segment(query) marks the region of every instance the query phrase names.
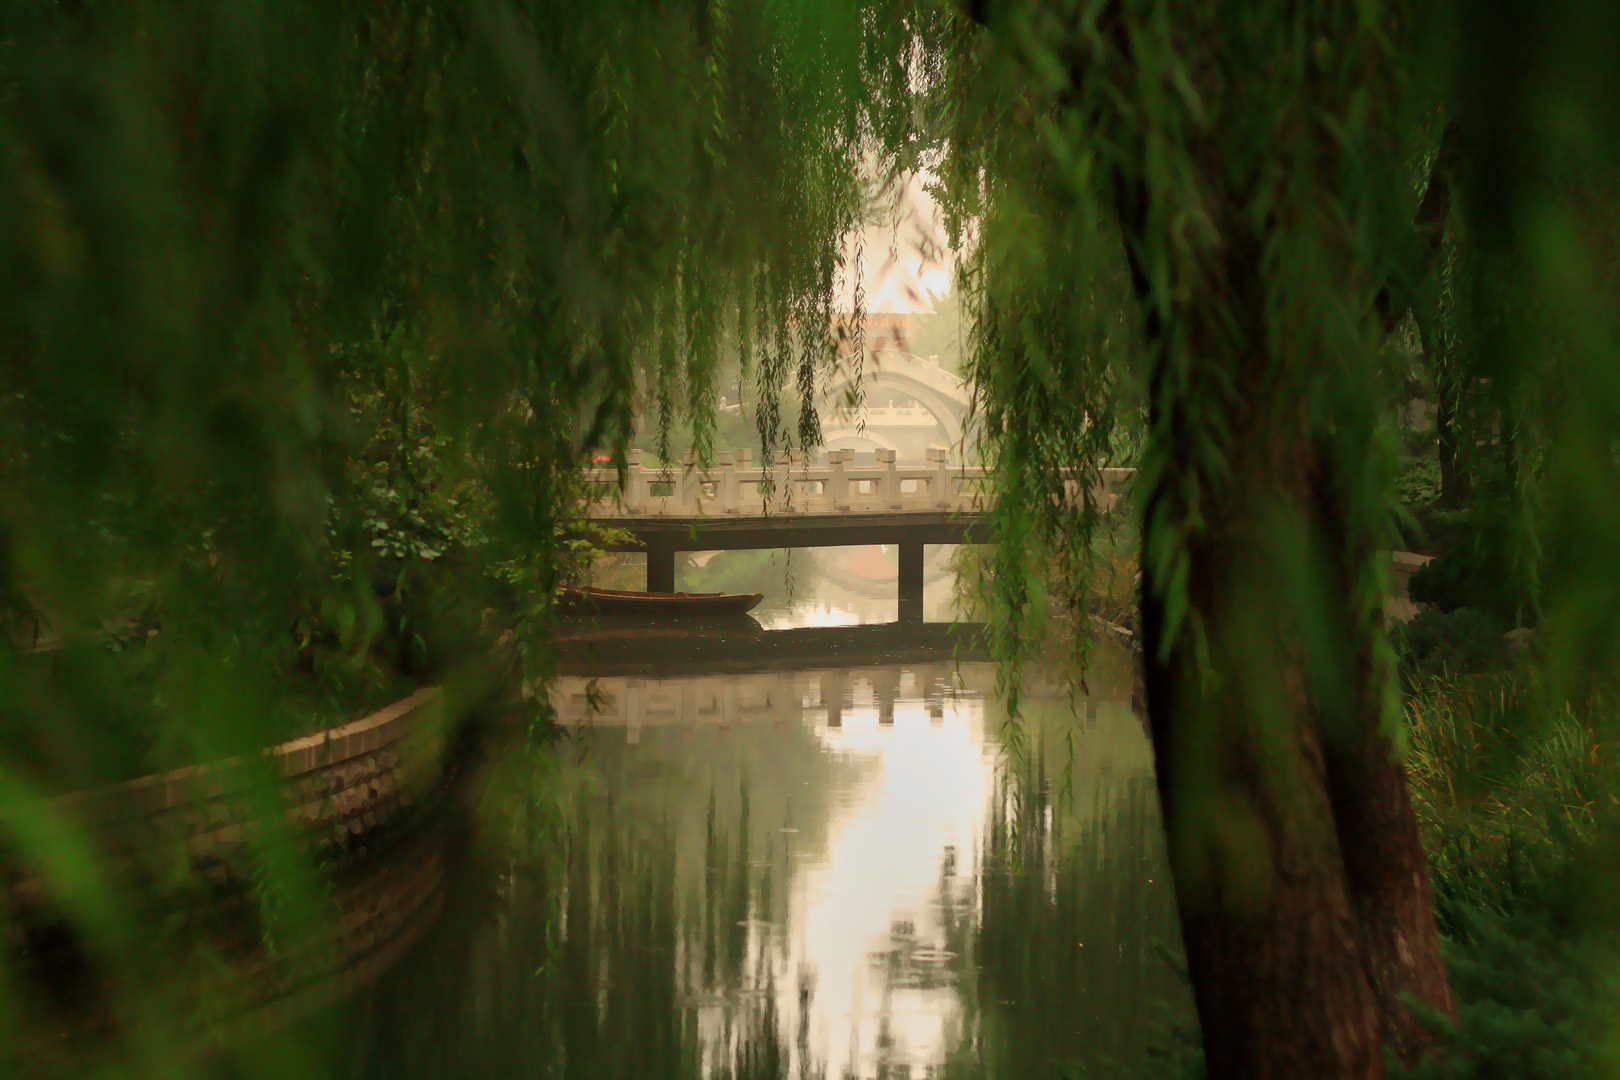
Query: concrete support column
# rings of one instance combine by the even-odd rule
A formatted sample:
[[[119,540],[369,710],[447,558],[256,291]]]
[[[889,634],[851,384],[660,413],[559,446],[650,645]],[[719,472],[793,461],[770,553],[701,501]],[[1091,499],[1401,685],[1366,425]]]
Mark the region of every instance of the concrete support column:
[[[892,725],[894,721],[895,702],[900,692],[900,669],[881,669],[873,673],[872,682],[878,708],[880,725]]]
[[[924,559],[924,544],[920,541],[903,541],[899,546],[899,621],[903,623],[923,623]]]
[[[646,549],[647,557],[647,592],[675,592],[675,550],[673,546],[661,545],[649,542]]]
[[[823,704],[827,714],[827,725],[831,728],[841,728],[846,691],[842,671],[832,671],[822,676],[820,691]]]

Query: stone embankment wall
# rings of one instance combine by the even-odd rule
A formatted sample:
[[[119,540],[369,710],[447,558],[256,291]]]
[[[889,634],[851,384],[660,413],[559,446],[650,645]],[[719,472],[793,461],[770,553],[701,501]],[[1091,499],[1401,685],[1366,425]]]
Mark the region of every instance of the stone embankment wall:
[[[442,904],[443,830],[436,825],[446,788],[442,695],[429,687],[360,720],[253,754],[58,797],[30,812],[53,828],[89,834],[129,903],[172,912],[175,940],[165,945],[177,972],[187,969],[177,951],[212,953],[219,961],[185,987],[166,986],[164,992],[195,1003],[196,1035],[206,1039],[276,1029],[351,992],[386,971],[433,920]],[[59,913],[44,881],[24,868],[11,867],[0,878],[9,915],[4,943],[41,988],[34,1051],[50,1059],[65,1045],[112,1035],[127,1021],[84,953],[84,945]],[[258,868],[261,843],[286,828],[315,855],[325,886],[323,909],[312,918],[281,925],[265,900]]]

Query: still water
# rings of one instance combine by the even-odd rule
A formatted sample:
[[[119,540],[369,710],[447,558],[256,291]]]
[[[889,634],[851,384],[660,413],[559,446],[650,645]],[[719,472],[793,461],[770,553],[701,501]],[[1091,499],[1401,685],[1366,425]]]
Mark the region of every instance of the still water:
[[[834,548],[679,553],[676,558],[676,589],[683,591],[759,592],[765,598],[751,614],[763,629],[774,630],[799,627],[867,625],[896,621],[898,614],[898,550],[893,545]],[[957,597],[955,568],[961,549],[953,544],[925,547],[924,618],[943,623],[963,616],[963,606]],[[606,588],[640,589],[645,587],[645,555],[615,555],[598,568],[593,583]]]
[[[962,662],[921,640],[914,647],[797,661],[791,655],[740,667],[712,646],[678,642],[567,672],[556,690],[563,737],[500,753],[480,779],[442,919],[401,964],[325,1021],[346,1075],[358,1077],[765,1078],[1079,1077],[1138,1062],[1188,1010],[1188,995],[1171,959],[1178,951],[1146,738],[1131,707],[1127,658],[1102,658],[1079,699],[1038,671],[1027,679],[1024,723],[1009,727],[991,664]],[[868,624],[894,618],[892,552],[849,549],[796,554],[796,580],[782,587],[782,560],[714,556],[685,566],[677,587],[766,591],[761,629]],[[952,614],[949,558],[935,556],[928,607],[934,619]]]

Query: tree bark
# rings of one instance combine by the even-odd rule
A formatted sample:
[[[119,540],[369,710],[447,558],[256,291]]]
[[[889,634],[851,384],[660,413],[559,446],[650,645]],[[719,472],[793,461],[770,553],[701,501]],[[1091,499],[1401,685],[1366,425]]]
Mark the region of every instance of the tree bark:
[[[1370,425],[1361,451],[1345,443],[1355,432],[1322,433],[1304,419],[1321,387],[1302,363],[1269,353],[1261,253],[1273,245],[1268,236],[1228,237],[1219,264],[1205,275],[1215,292],[1170,308],[1154,304],[1147,277],[1134,255],[1147,238],[1147,197],[1140,185],[1120,184],[1117,200],[1152,355],[1172,333],[1187,343],[1212,384],[1233,388],[1221,403],[1224,470],[1212,471],[1200,458],[1185,382],[1167,391],[1159,356],[1150,388],[1150,422],[1165,458],[1144,507],[1143,553],[1183,547],[1182,586],[1157,579],[1153,558],[1145,554],[1141,594],[1146,702],[1186,952],[1211,1079],[1382,1078],[1385,1046],[1410,1064],[1434,1044],[1401,997],[1407,993],[1444,1014],[1455,1012],[1433,914],[1426,861],[1405,773],[1380,719],[1389,672],[1376,667],[1379,618],[1361,594],[1378,553],[1352,525],[1351,481],[1333,470],[1371,451]],[[1184,529],[1193,511],[1203,522],[1190,539]]]
[[[1427,862],[1410,795],[1407,775],[1388,737],[1375,729],[1359,737],[1330,745],[1326,757],[1327,786],[1339,840],[1349,897],[1356,912],[1365,970],[1381,1016],[1383,1041],[1404,1064],[1411,1065],[1433,1046],[1433,1034],[1414,1014],[1402,995],[1409,995],[1440,1014],[1455,1017],[1455,1004],[1440,948]]]
[[[1335,509],[1309,463],[1302,481],[1278,474],[1254,448],[1233,447],[1233,486],[1199,494],[1208,525],[1187,563],[1188,610],[1203,625],[1203,645],[1184,629],[1165,650],[1169,611],[1148,562],[1142,588],[1146,701],[1186,951],[1211,1078],[1382,1077],[1384,1045],[1409,1064],[1432,1046],[1432,1037],[1401,998],[1407,993],[1446,1015],[1455,1012],[1433,915],[1426,861],[1404,769],[1378,719],[1384,674],[1372,668],[1376,630],[1358,618],[1351,582],[1373,553],[1334,548]],[[1347,570],[1316,613],[1338,630],[1326,656],[1311,654],[1308,612],[1296,614],[1285,598],[1299,587],[1277,570],[1279,519],[1298,524],[1303,545],[1313,536],[1323,563]],[[1175,522],[1150,496],[1144,550],[1161,543],[1156,522]],[[1294,447],[1307,463],[1315,456],[1302,438]],[[1262,429],[1239,418],[1233,428]]]
[[[1434,376],[1434,392],[1436,404],[1436,439],[1440,484],[1437,502],[1444,507],[1457,507],[1471,495],[1471,479],[1467,466],[1460,413],[1460,388],[1454,357],[1442,353],[1443,347],[1425,319],[1418,319],[1420,343]]]
[[[1287,701],[1270,740],[1283,761],[1268,763],[1253,730],[1253,704],[1235,684],[1212,699],[1196,685],[1196,661],[1187,645],[1173,646],[1163,663],[1156,659],[1165,640],[1166,609],[1155,597],[1159,583],[1144,574],[1143,616],[1148,714],[1189,971],[1211,1079],[1278,1080],[1297,1077],[1374,1079],[1383,1075],[1380,1045],[1384,1028],[1362,955],[1362,936],[1333,831],[1322,740],[1301,692],[1303,669],[1289,661],[1271,673]],[[1212,583],[1251,550],[1240,530],[1206,544],[1192,563],[1189,579],[1209,604]],[[1292,783],[1266,783],[1267,766],[1281,764]],[[1200,740],[1189,727],[1215,727],[1211,740]],[[1228,672],[1229,656],[1211,657]],[[1200,780],[1194,774],[1207,769],[1216,775]]]

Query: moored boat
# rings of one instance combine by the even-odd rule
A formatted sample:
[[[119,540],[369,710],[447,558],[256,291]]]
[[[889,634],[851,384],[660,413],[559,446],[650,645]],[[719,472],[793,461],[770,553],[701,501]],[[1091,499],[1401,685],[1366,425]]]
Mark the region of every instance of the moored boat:
[[[607,615],[642,615],[711,617],[743,615],[763,601],[762,593],[731,594],[721,593],[669,593],[604,589],[589,587],[565,588],[562,602],[563,610],[568,613],[591,613]]]

